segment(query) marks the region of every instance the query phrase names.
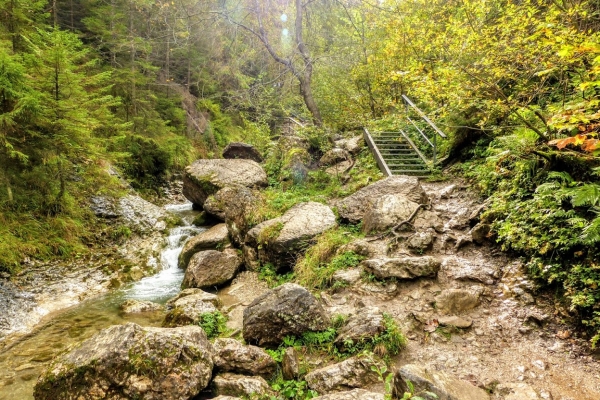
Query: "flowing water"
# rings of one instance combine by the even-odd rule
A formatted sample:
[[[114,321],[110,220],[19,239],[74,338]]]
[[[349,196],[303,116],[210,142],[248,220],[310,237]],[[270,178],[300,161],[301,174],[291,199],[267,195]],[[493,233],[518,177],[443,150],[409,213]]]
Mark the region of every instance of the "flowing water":
[[[177,267],[177,258],[186,240],[206,228],[193,227],[191,223],[196,213],[189,204],[169,205],[165,209],[183,218],[184,226],[172,228],[167,239],[167,245],[161,254],[161,271],[154,275],[143,279],[119,290],[94,299],[87,300],[76,306],[53,317],[50,321],[11,345],[0,354],[0,400],[27,400],[33,398],[33,387],[41,372],[56,355],[92,336],[100,330],[112,325],[133,322],[146,326],[160,326],[164,317],[164,312],[124,315],[119,312],[119,306],[126,299],[148,300],[163,303],[179,291],[184,272]]]

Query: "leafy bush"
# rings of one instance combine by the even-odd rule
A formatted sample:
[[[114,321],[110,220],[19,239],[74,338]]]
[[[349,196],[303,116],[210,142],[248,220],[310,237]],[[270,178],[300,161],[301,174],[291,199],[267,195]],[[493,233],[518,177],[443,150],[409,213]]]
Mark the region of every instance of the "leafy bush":
[[[220,311],[215,311],[208,313],[204,313],[199,316],[200,318],[198,325],[202,327],[206,334],[209,339],[213,339],[221,336],[227,333],[228,329],[226,325],[227,321],[227,317],[223,315]]]

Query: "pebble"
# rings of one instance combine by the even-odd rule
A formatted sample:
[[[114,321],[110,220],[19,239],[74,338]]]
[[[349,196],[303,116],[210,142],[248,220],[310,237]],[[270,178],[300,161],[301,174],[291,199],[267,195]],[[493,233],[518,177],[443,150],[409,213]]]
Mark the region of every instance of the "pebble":
[[[531,364],[538,369],[542,371],[545,371],[547,368],[547,366],[545,362],[541,360],[533,360]]]
[[[553,396],[552,395],[549,391],[545,390],[541,390],[539,394],[542,399],[545,400],[553,400]]]

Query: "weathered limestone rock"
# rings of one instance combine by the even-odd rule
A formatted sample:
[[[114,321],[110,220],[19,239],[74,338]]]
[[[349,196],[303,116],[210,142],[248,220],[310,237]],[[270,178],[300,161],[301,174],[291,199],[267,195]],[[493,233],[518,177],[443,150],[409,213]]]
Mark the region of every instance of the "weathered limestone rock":
[[[227,145],[222,154],[224,159],[248,159],[260,163],[263,161],[263,158],[259,152],[252,145],[244,143],[238,142],[232,142]]]
[[[246,245],[257,250],[255,254],[259,261],[270,262],[277,267],[288,266],[294,263],[297,257],[297,252],[307,246],[310,241],[320,234],[336,225],[336,218],[332,210],[326,205],[315,202],[304,202],[296,205],[288,210],[283,216],[263,222],[251,229],[246,236]],[[253,253],[246,251],[245,255],[250,257]]]
[[[300,371],[300,364],[297,352],[293,347],[287,347],[283,355],[282,362],[282,374],[284,379],[289,380],[297,379],[299,375]]]
[[[166,316],[164,321],[163,326],[170,327],[182,326],[196,324],[200,321],[201,314],[210,313],[217,311],[215,304],[209,300],[207,300],[205,294],[196,294],[183,297],[172,303],[172,308]]]
[[[350,153],[344,149],[338,148],[333,148],[324,154],[319,161],[319,164],[323,166],[331,166],[338,163],[352,159],[351,158]]]
[[[223,373],[216,376],[213,380],[214,391],[217,395],[221,395],[243,397],[248,397],[260,395],[265,395],[273,392],[267,382],[261,377],[252,377],[227,373]]]
[[[337,203],[338,210],[341,217],[353,223],[357,223],[363,220],[366,214],[381,197],[388,194],[403,195],[409,200],[418,204],[423,204],[428,202],[427,196],[419,183],[418,178],[405,176],[392,176],[372,184],[360,190]]]
[[[421,209],[417,214],[413,220],[412,224],[416,231],[425,231],[429,229],[433,229],[437,232],[440,233],[444,232],[444,224],[442,220],[436,212],[428,210]]]
[[[414,385],[416,393],[423,390],[433,392],[438,396],[438,400],[489,400],[490,397],[486,391],[470,384],[469,382],[458,379],[440,371],[435,371],[422,366],[410,364],[402,367],[395,374],[393,383],[395,395],[401,398],[404,392],[409,392],[406,382],[408,380]]]
[[[497,386],[494,392],[497,394],[501,395],[503,400],[540,400],[541,398],[531,386],[522,382],[517,383],[502,383]]]
[[[263,346],[276,346],[280,344],[285,336],[292,335],[298,336],[307,331],[322,331],[329,326],[330,318],[314,296],[302,286],[291,283],[287,283],[269,291],[257,298],[244,310],[243,323],[243,336],[246,342]]]
[[[338,346],[342,346],[350,340],[354,343],[358,343],[371,338],[382,333],[385,329],[385,322],[383,314],[378,307],[363,307],[354,314],[349,317],[345,325],[339,329],[338,334],[334,342]]]
[[[84,342],[72,351],[63,355],[46,371],[40,377],[34,389],[35,400],[89,399],[109,399],[124,400],[133,398],[174,400],[192,398],[208,385],[213,374],[212,347],[201,327],[193,326],[170,329],[147,327],[129,324],[109,327]]]
[[[336,147],[344,149],[354,155],[358,154],[364,146],[364,138],[360,135],[347,139],[343,139],[335,141]]]
[[[183,194],[189,200],[198,205],[203,205],[207,198],[221,189],[228,186],[262,187],[267,185],[267,177],[265,172],[259,164],[252,160],[236,159],[210,159],[212,160],[199,159],[186,168],[183,177]]]
[[[275,372],[277,363],[269,354],[259,347],[253,346],[246,346],[234,339],[224,339],[220,338],[215,340],[213,344],[215,354],[214,359],[215,367],[221,371],[249,375],[259,375],[269,380]]]
[[[430,230],[425,232],[417,232],[413,235],[407,240],[407,246],[411,249],[417,252],[424,252],[431,248],[433,244],[434,238],[434,234]]]
[[[358,282],[361,278],[362,268],[348,268],[350,269],[345,269],[338,270],[333,274],[332,278],[333,282],[338,282],[344,285],[350,286]]]
[[[167,228],[166,220],[170,216],[165,210],[145,200],[138,196],[132,195],[128,195],[119,199],[117,206],[117,212],[125,223],[129,226],[133,226],[138,231],[144,233],[154,231],[163,231]]]
[[[120,215],[118,211],[115,199],[113,198],[102,196],[94,196],[90,198],[90,202],[89,206],[93,213],[99,218],[112,219],[118,218]]]
[[[325,172],[330,175],[336,176],[341,174],[348,170],[353,164],[353,161],[347,160],[349,161],[343,161],[333,165],[333,166],[326,168]]]
[[[494,265],[483,265],[467,259],[466,259],[453,256],[443,259],[441,270],[448,278],[453,279],[460,280],[475,281],[490,285],[494,284],[496,280],[500,278],[500,274],[499,267]]]
[[[413,279],[421,277],[435,277],[441,265],[440,261],[433,257],[429,256],[423,256],[421,257],[409,257],[389,258],[385,257],[366,260],[362,262],[363,268],[368,272],[372,273],[377,277],[381,279],[385,279],[394,277],[401,279]]]
[[[472,309],[476,307],[480,304],[480,292],[475,290],[461,289],[448,289],[441,292],[441,294],[436,297],[436,307],[441,313],[450,314],[461,313]]]
[[[438,318],[439,324],[443,326],[452,326],[463,329],[470,328],[474,322],[468,318],[464,318],[456,316],[442,316]]]
[[[254,208],[261,202],[260,196],[257,192],[242,186],[236,186],[234,187],[227,187],[220,190],[214,196],[219,202],[223,210],[224,219],[228,229],[230,238],[232,242],[241,247],[243,245],[246,234],[249,229],[249,222],[252,217]]]
[[[485,223],[479,223],[473,227],[470,231],[471,236],[473,241],[478,244],[482,244],[488,240],[488,236],[490,232],[491,226]]]
[[[409,219],[413,212],[419,208],[419,204],[409,200],[405,195],[399,194],[387,194],[382,196],[374,202],[372,207],[365,212],[363,223],[363,230],[368,233],[371,232],[383,232],[393,227],[401,222]]]
[[[236,397],[224,395],[220,395],[216,397],[211,400],[243,400],[239,397]]]
[[[384,400],[384,395],[380,393],[376,393],[367,391],[363,389],[354,389],[354,390],[342,392],[328,394],[314,398],[312,400]]]
[[[193,299],[198,300],[205,302],[212,303],[216,307],[220,307],[220,300],[216,294],[209,293],[197,288],[189,288],[181,291],[174,297],[168,300],[166,304],[166,308],[170,309],[176,306],[176,303],[180,306]],[[190,296],[195,296],[187,300],[177,303],[181,299]]]
[[[215,250],[207,250],[195,254],[191,259],[186,270],[182,284],[182,288],[194,287],[197,288],[208,288],[221,285],[233,279],[241,265],[242,261],[235,250],[225,250],[223,253]]]
[[[179,268],[186,268],[193,255],[203,250],[214,249],[221,247],[225,247],[229,242],[228,232],[226,224],[219,224],[193,237],[186,242],[179,256],[178,262]]]
[[[127,314],[149,312],[158,311],[163,309],[163,305],[149,301],[144,301],[129,299],[121,304],[120,308],[121,312]]]
[[[371,241],[364,239],[357,239],[344,246],[339,250],[340,252],[351,251],[359,255],[370,258],[375,258],[379,256],[385,256],[387,252],[387,242],[383,240],[379,241]]]
[[[321,394],[337,391],[347,390],[355,388],[362,388],[378,381],[378,375],[370,369],[374,364],[373,360],[366,357],[353,357],[339,363],[331,365],[312,371],[304,377],[309,387]]]

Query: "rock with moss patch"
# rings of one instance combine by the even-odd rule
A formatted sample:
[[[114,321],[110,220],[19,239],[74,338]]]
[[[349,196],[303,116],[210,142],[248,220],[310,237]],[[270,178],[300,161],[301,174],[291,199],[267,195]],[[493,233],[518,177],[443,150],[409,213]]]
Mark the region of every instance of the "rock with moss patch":
[[[470,384],[469,382],[458,379],[443,372],[434,369],[419,365],[410,364],[402,367],[395,373],[393,382],[394,392],[397,396],[401,398],[405,392],[410,392],[406,382],[409,381],[414,385],[415,392],[428,391],[436,394],[438,400],[486,400],[490,399],[489,394],[484,390]]]
[[[252,377],[228,373],[223,373],[216,376],[213,381],[214,393],[218,395],[245,397],[261,396],[270,394],[274,393],[264,378],[256,376]]]
[[[381,279],[395,278],[400,279],[413,279],[421,277],[435,277],[440,269],[441,262],[435,258],[430,256],[423,256],[419,257],[400,257],[392,258],[384,257],[365,260],[362,263],[363,269]]]
[[[223,248],[229,244],[229,238],[226,224],[219,224],[193,237],[186,242],[178,258],[178,266],[181,268],[186,268],[192,256],[201,251],[204,250]]]
[[[230,238],[234,244],[240,246],[244,243],[244,239],[253,222],[252,218],[255,208],[259,205],[261,201],[259,193],[248,188],[240,186],[235,186],[222,189],[215,195],[223,209],[224,219],[228,229]]]
[[[174,400],[194,397],[209,384],[212,375],[213,363],[212,359],[213,353],[212,346],[202,328],[193,326],[170,329],[149,327],[142,327],[131,322],[125,325],[113,326],[103,330],[74,349],[58,358],[40,377],[34,389],[35,400],[98,399],[117,399],[124,400],[133,398]]]
[[[120,309],[122,313],[127,314],[139,313],[159,311],[163,309],[163,305],[149,301],[144,301],[132,299],[128,299],[120,305]]]
[[[243,336],[246,342],[263,346],[275,347],[282,343],[284,337],[292,335],[299,336],[308,331],[314,332],[326,330],[330,324],[330,318],[322,306],[310,292],[301,286],[293,283],[287,283],[265,293],[256,299],[244,310],[243,321]]]
[[[305,202],[296,205],[288,210],[283,216],[263,222],[251,229],[246,236],[246,245],[256,249],[256,257],[263,263],[271,263],[277,268],[290,266],[294,264],[298,255],[298,251],[305,249],[317,236],[336,225],[336,217],[332,210],[326,205],[315,202]]]
[[[183,177],[183,193],[186,198],[197,205],[202,206],[209,196],[214,194],[221,189],[228,186],[265,187],[267,184],[267,177],[265,172],[259,164],[252,160],[238,159],[199,159],[186,168]]]
[[[374,366],[382,366],[382,363],[374,361],[372,358],[365,356],[352,357],[339,363],[331,365],[312,371],[304,377],[310,388],[316,391],[320,394],[325,394],[330,392],[346,390],[356,388],[362,388],[370,385],[378,381],[378,375],[370,368]]]
[[[262,163],[263,158],[258,150],[252,146],[252,145],[240,142],[232,142],[227,145],[222,154],[224,159],[245,159],[252,160],[258,163]]]
[[[340,148],[333,148],[325,153],[319,160],[319,164],[322,166],[331,166],[339,163],[345,161],[351,160],[351,156],[348,151]]]
[[[335,141],[336,147],[341,148],[349,152],[354,155],[358,154],[364,147],[364,141],[363,136],[359,135],[348,139],[342,139]]]
[[[174,297],[168,300],[166,304],[167,309],[172,309],[178,304],[180,305],[189,300],[194,299],[194,301],[197,299],[205,302],[212,303],[216,307],[220,307],[220,300],[216,294],[206,292],[200,289],[196,288],[188,288],[181,291]],[[179,300],[185,297],[189,297],[190,296],[194,296],[187,300],[178,303]]]
[[[338,330],[338,335],[334,342],[338,346],[343,346],[350,342],[354,344],[368,340],[384,332],[386,328],[384,316],[378,307],[363,307],[354,314],[350,316],[344,326]]]
[[[281,365],[283,378],[287,380],[293,380],[298,378],[300,373],[300,361],[298,356],[298,352],[292,347],[288,347],[284,352],[282,359]]]
[[[232,372],[247,375],[258,375],[268,379],[272,377],[275,372],[277,364],[271,356],[261,348],[250,345],[244,345],[235,339],[225,338],[215,339],[213,346],[215,354],[214,359],[215,367],[224,372]]]
[[[355,389],[353,390],[328,394],[320,396],[313,398],[313,400],[384,400],[385,398],[384,394],[372,392],[362,389]]]
[[[212,313],[217,311],[215,304],[207,300],[203,294],[197,294],[183,297],[179,299],[172,304],[172,309],[166,314],[163,326],[168,327],[173,327],[197,324],[201,321],[201,314]]]
[[[414,203],[420,204],[424,204],[428,202],[427,195],[419,183],[418,178],[405,176],[392,176],[372,184],[362,189],[338,202],[337,205],[340,217],[353,223],[361,222],[365,217],[368,212],[382,196],[389,195],[403,196],[408,200]]]
[[[181,288],[210,288],[222,285],[232,280],[237,273],[242,262],[236,251],[231,248],[222,252],[212,250],[202,251],[196,254],[191,258],[185,273]]]

